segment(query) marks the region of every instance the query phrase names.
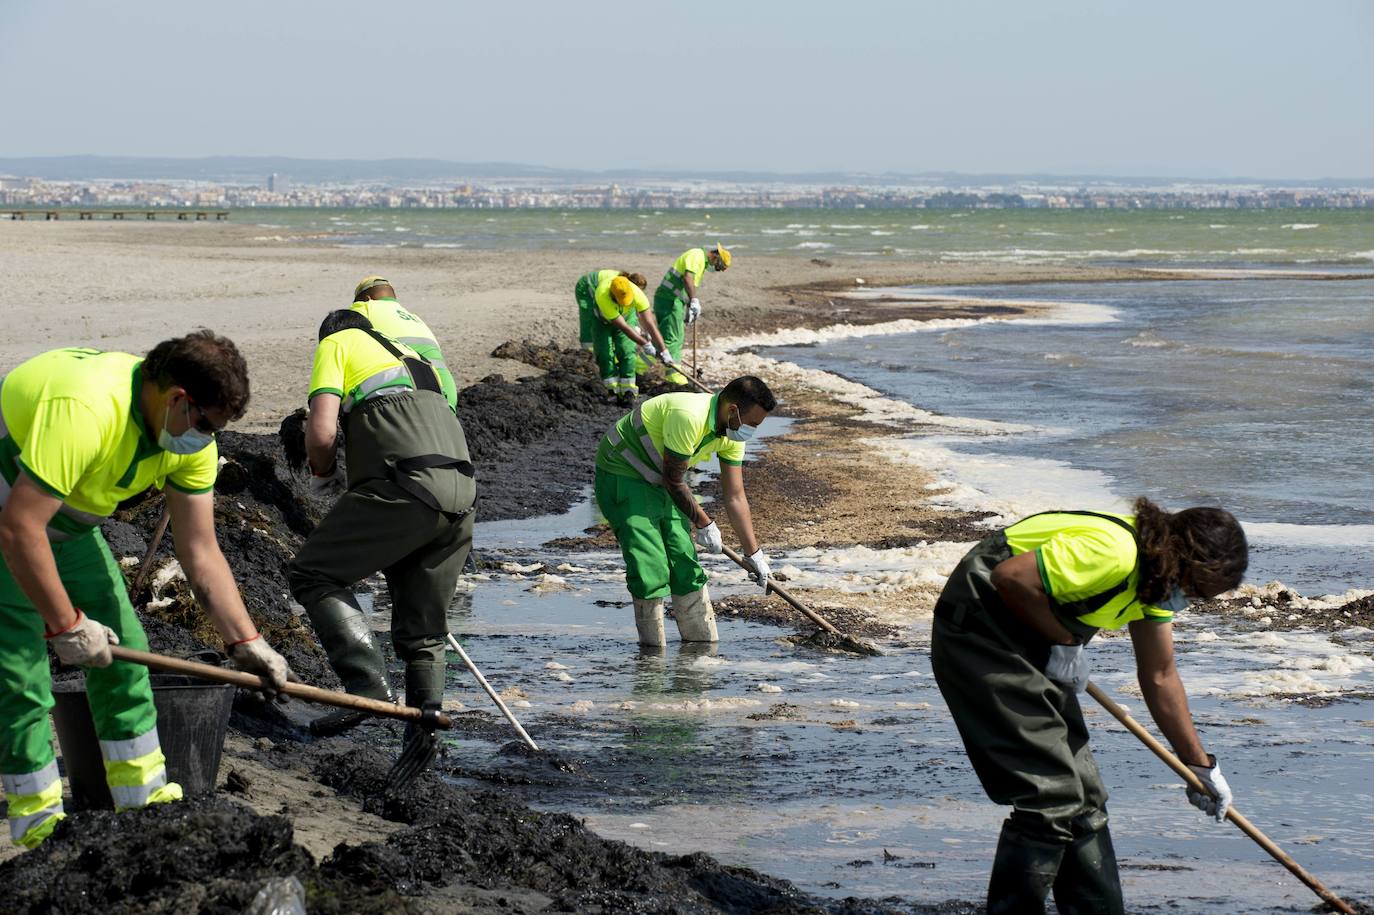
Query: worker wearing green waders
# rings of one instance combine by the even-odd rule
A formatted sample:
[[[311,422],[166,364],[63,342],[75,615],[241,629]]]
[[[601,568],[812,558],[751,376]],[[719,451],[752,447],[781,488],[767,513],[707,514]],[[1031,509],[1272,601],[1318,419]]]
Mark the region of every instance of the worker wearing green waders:
[[[444,358],[441,348],[429,326],[419,317],[399,304],[394,287],[382,276],[368,276],[355,286],[354,299],[350,309],[364,315],[378,332],[409,347],[431,365],[439,379],[444,396],[452,409],[456,411],[457,393],[455,382]]]
[[[983,786],[991,800],[1014,808],[1002,828],[988,888],[988,913],[1041,913],[1051,890],[1061,913],[1122,913],[1120,882],[1106,814],[1107,793],[1092,754],[1078,696],[1089,683],[1087,643],[1099,629],[1129,628],[1144,703],[1177,754],[1212,792],[1212,797],[1189,790],[1188,800],[1221,821],[1232,796],[1215,757],[1204,752],[1173,657],[1172,618],[1192,598],[1210,598],[1239,585],[1248,561],[1247,543],[1237,519],[1219,508],[1190,508],[1171,515],[1142,497],[1131,515],[1070,511],[1036,514],[982,540],[957,565],[936,605],[931,648],[932,669]]]
[[[579,282],[579,290],[585,282],[591,290],[591,303],[593,348],[603,386],[624,405],[631,403],[638,394],[635,347],[641,347],[646,356],[668,359],[664,342],[643,291],[644,277],[605,270],[585,275]],[[642,314],[645,326],[641,331],[637,322]],[[594,278],[597,286],[589,287]]]
[[[590,352],[594,352],[594,331],[597,321],[595,298],[597,290],[616,276],[624,277],[642,291],[647,288],[647,279],[642,274],[609,269],[590,271],[580,276],[574,286],[574,297],[578,307],[579,323],[579,341],[581,348]],[[633,315],[628,315],[627,322],[634,326]]]
[[[683,642],[717,642],[715,618],[694,543],[711,554],[723,550],[720,528],[696,502],[685,480],[687,468],[717,455],[720,464],[721,502],[752,568],[751,576],[766,590],[770,564],[754,533],[742,472],[745,444],[777,403],[764,381],[750,375],[732,380],[718,395],[673,392],[646,400],[617,422],[602,440],[596,453],[595,496],[617,539],[626,565],[626,584],[632,596],[640,645],[661,648],[665,643],[663,620],[664,598],[671,593],[675,619]]]
[[[125,579],[98,527],[126,499],[164,484],[178,561],[239,669],[266,677],[279,690],[293,677],[285,660],[265,643],[249,617],[215,535],[213,491],[219,461],[214,434],[243,413],[250,394],[245,364],[232,342],[205,330],[161,343],[145,357],[77,348],[49,351],[20,364],[0,380],[0,682],[0,767],[12,840],[30,849],[44,840],[64,816],[61,784],[47,716],[52,705],[48,645],[63,663],[86,667],[86,690],[110,792],[118,810],[180,799],[181,787],[168,780],[147,667],[112,659],[112,643],[146,651],[149,644],[127,595]]]
[[[379,333],[357,311],[335,311],[322,322],[311,375],[306,440],[312,490],[323,495],[346,488],[288,567],[291,594],[306,610],[333,667],[349,693],[377,699],[392,698],[382,654],[351,588],[379,570],[386,579],[392,606],[391,630],[395,652],[405,665],[406,703],[418,707],[443,698],[447,612],[471,544],[475,485],[463,429],[447,402],[435,370],[411,348]],[[346,711],[326,715],[311,724],[317,734],[336,733],[361,721],[360,713]],[[343,414],[346,475],[336,456],[336,427]]]
[[[726,270],[731,264],[731,253],[718,243],[713,249],[693,248],[680,255],[666,273],[655,293],[654,302],[654,314],[673,359],[680,363],[686,324],[694,323],[701,313],[699,287],[708,266],[718,272]],[[687,385],[688,379],[679,372],[670,371],[667,376],[670,383]]]

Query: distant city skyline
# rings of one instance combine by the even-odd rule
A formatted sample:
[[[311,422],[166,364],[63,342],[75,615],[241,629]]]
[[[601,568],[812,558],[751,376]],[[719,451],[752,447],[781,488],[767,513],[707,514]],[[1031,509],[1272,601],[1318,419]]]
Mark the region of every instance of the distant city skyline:
[[[773,0],[722,6],[593,0],[580,4],[466,4],[425,0],[387,6],[344,0],[326,4],[244,0],[227,8],[157,0],[112,5],[92,0],[0,0],[8,73],[24,75],[6,94],[8,131],[0,141],[0,158],[71,155],[187,157],[249,155],[345,159],[415,158],[535,164],[586,171],[1075,175],[1211,179],[1367,178],[1374,166],[1374,120],[1368,116],[1368,86],[1374,85],[1374,5],[1355,0],[1321,0],[1301,7],[1276,0],[1133,4],[1124,0],[942,3],[866,0],[841,6]]]

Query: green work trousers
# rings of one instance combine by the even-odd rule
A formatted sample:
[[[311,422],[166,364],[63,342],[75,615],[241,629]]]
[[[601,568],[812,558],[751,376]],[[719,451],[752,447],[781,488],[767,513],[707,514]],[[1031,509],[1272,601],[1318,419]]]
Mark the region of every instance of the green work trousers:
[[[593,348],[602,382],[608,389],[618,392],[626,391],[637,394],[636,369],[636,345],[632,339],[613,325],[594,317]],[[638,327],[637,318],[632,314],[625,319],[631,327]]]
[[[1089,736],[1076,693],[1049,680],[1042,672],[1049,655],[1049,643],[1018,620],[1002,602],[990,580],[991,568],[1011,555],[1003,533],[991,535],[967,554],[952,574],[936,606],[931,648],[932,669],[962,738],[970,760],[989,798],[1014,809],[1006,824],[1012,834],[1033,842],[1067,845],[1085,833],[1105,827],[1107,792],[1088,744]]]
[[[574,293],[579,315],[579,341],[581,348],[592,351],[594,344],[594,328],[598,322],[594,300],[594,291],[584,275],[575,285]]]
[[[626,567],[626,585],[633,597],[646,600],[690,594],[706,586],[707,577],[698,560],[691,532],[691,522],[673,503],[666,489],[641,480],[615,474],[597,467],[594,490],[599,508],[610,524],[621,548]]]
[[[674,360],[680,364],[685,336],[685,325],[686,305],[666,286],[661,284],[656,291],[653,302],[654,314],[665,343]],[[679,372],[671,371],[665,373],[668,381],[675,384],[687,384],[687,378]]]
[[[350,486],[310,536],[288,568],[291,595],[307,608],[326,595],[346,590],[379,571],[385,576],[392,605],[392,633],[395,652],[405,664],[443,663],[448,629],[447,612],[471,546],[474,517],[475,484],[473,478],[447,466],[410,473],[407,485],[397,483],[396,461],[421,455],[436,454],[466,460],[469,455],[461,426],[440,395],[422,391],[379,398],[357,406],[347,419],[347,465]],[[419,484],[439,506],[434,508],[405,486]]]
[[[53,703],[43,620],[0,558],[0,679],[0,774],[23,774],[41,769],[54,760],[48,714]],[[90,618],[113,629],[124,647],[147,651],[148,641],[126,593],[126,582],[101,533],[97,529],[71,540],[51,543],[59,574],[72,602]],[[147,667],[115,660],[109,667],[86,669],[87,693],[97,735],[102,741],[125,741],[145,734],[154,728],[157,720]]]

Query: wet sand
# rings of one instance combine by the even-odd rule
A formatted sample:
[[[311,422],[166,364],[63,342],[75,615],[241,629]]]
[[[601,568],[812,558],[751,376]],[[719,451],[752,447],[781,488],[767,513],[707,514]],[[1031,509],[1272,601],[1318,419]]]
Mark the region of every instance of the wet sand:
[[[663,266],[608,253],[355,250],[287,246],[254,240],[262,230],[225,225],[0,224],[0,248],[34,307],[34,321],[0,331],[0,370],[53,345],[88,345],[142,351],[166,335],[206,324],[238,340],[249,360],[255,397],[243,430],[274,433],[281,417],[300,404],[317,320],[328,308],[345,305],[353,283],[365,273],[385,273],[397,284],[402,301],[424,316],[440,338],[460,385],[502,374],[464,393],[465,421],[481,473],[484,520],[563,511],[591,480],[590,444],[619,412],[595,400],[596,383],[584,356],[523,344],[492,354],[505,341],[573,340],[577,329],[570,289],[580,271],[608,263],[658,276]],[[295,828],[294,842],[314,861],[333,856],[316,872],[296,858],[281,873],[316,874],[322,894],[368,891],[381,911],[401,892],[404,907],[433,910],[538,910],[553,901],[618,910],[745,910],[765,900],[788,910],[935,911],[931,909],[813,900],[763,876],[699,862],[689,895],[670,873],[682,867],[588,835],[567,846],[565,825],[535,828],[528,840],[558,863],[589,847],[616,864],[598,878],[549,880],[533,859],[489,879],[459,864],[466,839],[459,830],[443,839],[452,858],[400,862],[436,821],[376,801],[377,758],[342,767],[330,740],[309,749],[298,743],[300,717],[263,720],[241,706],[220,779],[237,767],[250,789],[218,793],[258,815],[283,814]],[[748,471],[747,482],[760,534],[770,549],[861,544],[875,549],[978,538],[978,518],[931,508],[928,473],[884,458],[875,442],[893,430],[830,391],[811,388],[802,376],[774,380],[791,426]],[[970,315],[966,305],[847,300],[841,293],[862,286],[1132,278],[1137,271],[1002,268],[743,257],[734,269],[705,283],[703,333],[729,337],[786,328]],[[232,559],[257,558],[237,572],[251,606],[277,638],[292,643],[291,663],[309,680],[328,686],[332,678],[301,623],[259,575],[291,553],[300,536],[300,488],[288,479],[284,489],[244,484],[237,497],[220,497],[221,536]],[[938,589],[917,581],[874,596],[799,590],[797,594],[865,633],[882,633],[883,606],[930,606]],[[214,640],[194,622],[186,594],[149,627],[155,642]],[[709,357],[707,378],[715,383],[761,364],[748,354]],[[265,436],[242,442],[244,476],[261,481],[274,472],[252,463],[252,454],[269,461],[274,441]],[[150,504],[124,517],[134,538],[119,555],[135,552],[157,512]],[[781,621],[778,608],[750,598],[725,604],[724,612]],[[615,894],[629,873],[652,874],[633,898]],[[62,871],[81,842],[53,847],[53,874]],[[518,820],[530,811],[515,805],[484,808],[491,817]],[[211,810],[205,816],[218,830],[242,827]],[[446,810],[473,794],[446,787]],[[22,869],[3,867],[0,886],[21,878]],[[734,898],[709,890],[737,880]],[[984,309],[979,316],[998,317],[1017,313]],[[361,739],[391,732],[375,725]],[[252,531],[268,530],[270,549]],[[273,871],[271,861],[251,873]]]

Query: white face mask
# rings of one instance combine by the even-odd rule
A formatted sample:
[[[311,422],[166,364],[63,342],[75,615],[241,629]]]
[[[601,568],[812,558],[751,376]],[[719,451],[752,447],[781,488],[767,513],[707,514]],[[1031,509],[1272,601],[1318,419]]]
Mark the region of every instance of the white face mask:
[[[195,454],[213,442],[213,436],[194,427],[190,422],[189,412],[190,402],[186,399],[186,416],[188,427],[186,431],[176,436],[171,435],[167,428],[167,422],[170,412],[170,402],[164,413],[164,423],[158,438],[159,447],[173,454],[184,455]]]
[[[1157,603],[1156,607],[1176,613],[1187,609],[1191,602],[1181,587],[1175,586],[1166,597]]]
[[[752,439],[757,431],[757,427],[751,425],[743,424],[741,416],[741,424],[738,429],[730,428],[727,423],[726,436],[729,440],[737,442],[746,442]],[[736,409],[737,418],[740,416],[737,407]]]

